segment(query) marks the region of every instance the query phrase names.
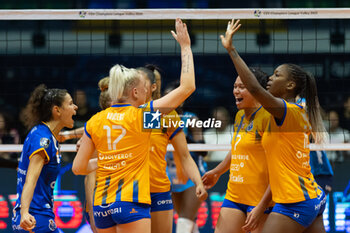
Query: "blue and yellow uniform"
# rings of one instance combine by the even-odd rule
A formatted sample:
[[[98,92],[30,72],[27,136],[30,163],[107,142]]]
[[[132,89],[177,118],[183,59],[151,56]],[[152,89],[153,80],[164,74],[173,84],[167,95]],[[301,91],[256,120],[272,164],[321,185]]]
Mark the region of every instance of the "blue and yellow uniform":
[[[139,108],[135,108],[129,104],[116,104],[111,107],[96,114],[86,123],[85,132],[91,139],[95,146],[97,152],[98,162],[98,168],[96,174],[96,183],[94,195],[94,205],[93,209],[96,226],[99,228],[108,228],[118,224],[122,224],[132,222],[144,218],[150,218],[149,207],[151,203],[150,197],[149,166],[149,151],[150,135],[151,131],[143,129],[143,115],[144,111],[153,111],[153,103],[152,101]]]
[[[261,142],[263,133],[269,121],[269,114],[261,107],[249,116],[245,116],[243,109],[236,114],[234,129],[234,135],[232,141],[230,173],[225,199],[222,207],[234,208],[239,209],[245,213],[250,212],[259,203],[265,192],[269,184],[268,172],[265,153],[264,149]],[[268,208],[264,213],[269,213],[272,208]],[[272,207],[273,203],[271,202],[269,206]]]
[[[45,156],[45,163],[36,184],[32,200],[30,204],[29,213],[35,217],[36,221],[36,225],[32,232],[59,232],[54,221],[55,217],[53,210],[54,203],[53,202],[53,192],[55,184],[61,165],[61,156],[59,148],[59,144],[54,135],[46,124],[42,123],[32,128],[25,140],[19,163],[17,175],[17,200],[14,209],[14,215],[12,219],[12,227],[15,232],[26,232],[20,226],[20,219],[21,199],[23,188],[26,178],[28,167],[32,156],[40,152],[44,152]]]
[[[302,225],[306,227],[311,224],[316,217],[322,210],[326,201],[323,190],[318,186],[313,177],[309,163],[310,158],[309,139],[311,132],[311,127],[305,109],[300,105],[288,103],[283,100],[284,104],[284,118],[277,122],[272,115],[270,118],[269,123],[263,135],[262,143],[266,153],[269,173],[269,177],[273,200],[276,204],[272,211],[287,215]]]
[[[167,164],[165,158],[166,153],[169,142],[182,128],[179,123],[180,123],[180,119],[176,111],[172,111],[172,112],[166,115],[161,118],[161,129],[153,130],[151,134],[150,151],[150,181],[151,203],[151,212],[167,210],[173,209],[172,198],[171,199],[170,186],[171,184],[166,172]]]

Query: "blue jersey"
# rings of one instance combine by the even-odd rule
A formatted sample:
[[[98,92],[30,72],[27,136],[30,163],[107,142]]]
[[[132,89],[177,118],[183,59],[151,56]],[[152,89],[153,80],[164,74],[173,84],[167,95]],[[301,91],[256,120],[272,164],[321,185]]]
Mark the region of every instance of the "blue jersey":
[[[40,124],[32,128],[32,129],[26,138],[24,143],[22,152],[19,163],[17,175],[17,202],[16,200],[15,210],[19,212],[21,205],[21,197],[25,181],[30,160],[33,155],[41,151],[42,151],[46,154],[45,162],[37,182],[29,209],[29,213],[46,214],[54,217],[53,210],[53,192],[56,180],[59,173],[61,156],[58,143],[52,132],[50,130],[46,124]]]
[[[314,176],[323,175],[332,175],[333,177],[333,171],[329,161],[327,157],[327,155],[325,151],[310,151],[310,161],[311,171]]]

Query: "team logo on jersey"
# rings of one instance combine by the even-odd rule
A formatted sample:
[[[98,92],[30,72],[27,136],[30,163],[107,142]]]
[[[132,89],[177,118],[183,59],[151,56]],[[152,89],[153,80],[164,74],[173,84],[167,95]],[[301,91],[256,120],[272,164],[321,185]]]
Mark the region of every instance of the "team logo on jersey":
[[[251,131],[253,127],[253,122],[252,122],[247,126],[246,131]]]
[[[160,129],[161,127],[161,114],[158,109],[157,112],[151,112],[145,111],[143,115],[143,128],[146,129]]]
[[[49,147],[50,141],[48,138],[41,138],[40,141],[40,146],[46,149],[47,148]]]
[[[133,207],[132,210],[131,209],[130,214],[134,213],[138,213],[138,211],[136,211]]]
[[[57,227],[56,224],[53,219],[49,219],[49,228],[51,231],[55,231]]]

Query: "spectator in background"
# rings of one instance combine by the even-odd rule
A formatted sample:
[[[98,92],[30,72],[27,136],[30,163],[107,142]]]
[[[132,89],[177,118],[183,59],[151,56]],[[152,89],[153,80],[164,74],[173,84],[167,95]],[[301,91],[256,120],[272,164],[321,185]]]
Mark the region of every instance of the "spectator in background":
[[[10,126],[9,122],[10,116],[2,112],[0,112],[0,144],[19,144],[20,142],[20,137],[18,131]],[[1,152],[0,155],[0,161],[1,167],[14,168],[16,168],[18,164],[17,157],[17,153]]]
[[[205,131],[203,135],[204,136],[204,140],[206,144],[230,144],[232,139],[233,131],[233,126],[231,123],[230,116],[228,111],[225,107],[221,106],[219,106],[214,109],[211,116],[217,120],[221,121],[221,127],[219,128],[211,128]],[[208,151],[207,161],[221,161],[226,157],[227,153],[227,151]]]
[[[328,125],[329,139],[330,143],[346,143],[350,141],[350,133],[348,130],[344,129],[339,126],[339,115],[337,111],[333,110],[332,110],[328,112],[328,124],[326,124],[326,128]],[[329,151],[328,156],[329,160],[335,162],[340,162],[344,161],[344,153],[348,153],[349,152],[335,151]]]
[[[343,109],[342,114],[340,117],[340,123],[341,127],[347,130],[350,130],[350,96],[348,96],[343,105]]]
[[[76,116],[74,117],[75,121],[75,127],[78,128],[83,127],[85,124],[95,112],[91,110],[87,100],[87,96],[85,91],[81,89],[77,89],[74,93],[74,101],[78,108]]]

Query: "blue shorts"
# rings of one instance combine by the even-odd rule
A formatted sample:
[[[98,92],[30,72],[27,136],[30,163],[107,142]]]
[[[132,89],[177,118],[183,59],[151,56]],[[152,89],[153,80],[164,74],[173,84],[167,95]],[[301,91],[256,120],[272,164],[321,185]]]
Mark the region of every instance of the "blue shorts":
[[[164,211],[173,209],[173,204],[170,191],[166,192],[156,193],[151,193],[151,212]]]
[[[255,207],[256,206],[251,206],[235,202],[233,202],[225,198],[221,207],[231,208],[240,210],[244,213],[246,214],[252,211]],[[263,212],[266,214],[272,213],[271,212],[273,207],[269,207]]]
[[[35,213],[31,213],[29,214],[33,215],[36,221],[36,225],[32,231],[36,233],[45,233],[50,232],[55,233],[59,233],[59,231],[54,220],[54,217],[47,215],[43,215]],[[20,215],[20,211],[16,211],[15,214],[12,219],[12,228],[14,232],[19,233],[28,233],[28,231],[23,230],[20,226],[20,221],[21,217]]]
[[[308,227],[315,219],[317,217],[323,214],[325,208],[326,202],[326,196],[323,190],[322,189],[322,193],[317,197],[313,199],[306,200],[301,202],[284,204],[280,203],[276,203],[272,210],[272,212],[280,213],[281,214],[289,217],[300,224],[305,227]]]
[[[97,206],[93,206],[93,212],[94,216],[95,224],[97,228],[104,229],[112,227],[118,224],[124,224],[137,221],[141,219],[147,218],[151,218],[150,213],[150,205],[141,203],[126,202],[118,201],[113,203]]]

